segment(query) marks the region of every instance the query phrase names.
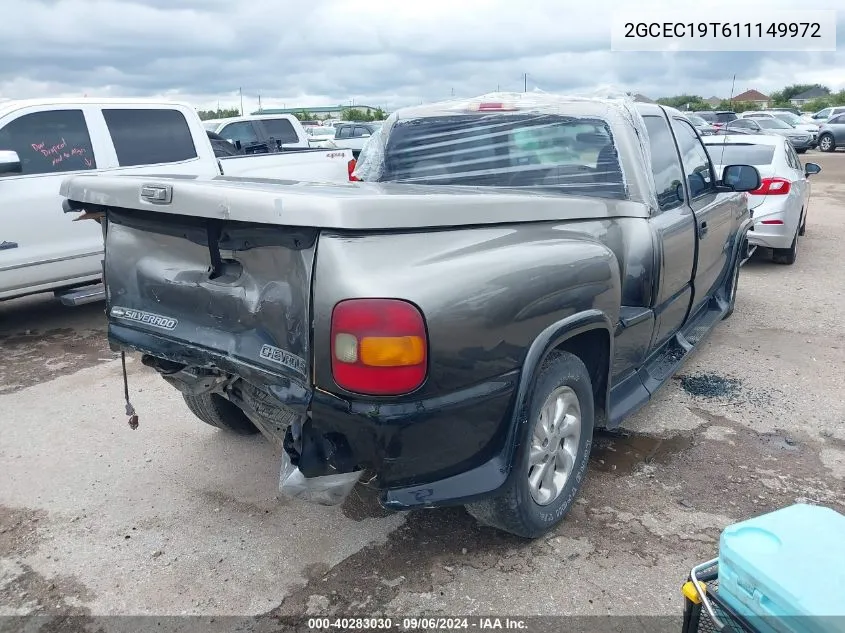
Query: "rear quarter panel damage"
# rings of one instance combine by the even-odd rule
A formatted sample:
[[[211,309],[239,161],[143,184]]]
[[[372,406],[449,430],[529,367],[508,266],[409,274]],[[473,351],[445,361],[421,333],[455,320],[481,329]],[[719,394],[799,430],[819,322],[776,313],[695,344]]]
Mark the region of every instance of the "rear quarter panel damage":
[[[313,322],[315,386],[351,399],[332,381],[329,345],[331,313],[335,304],[344,299],[360,297],[403,298],[416,304],[425,315],[430,347],[428,380],[418,391],[403,398],[409,401],[449,394],[521,367],[533,339],[551,324],[587,309],[599,309],[615,324],[621,302],[620,269],[614,252],[597,238],[612,232],[613,220],[603,221],[506,225],[449,230],[358,235],[348,232],[322,233],[314,276]]]

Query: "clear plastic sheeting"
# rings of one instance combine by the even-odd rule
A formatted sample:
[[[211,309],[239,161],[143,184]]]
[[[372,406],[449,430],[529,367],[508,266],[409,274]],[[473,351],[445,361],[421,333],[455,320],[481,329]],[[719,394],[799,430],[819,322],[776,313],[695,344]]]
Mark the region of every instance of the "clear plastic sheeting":
[[[280,492],[285,496],[328,506],[338,505],[342,503],[352,490],[362,475],[363,471],[307,478],[302,473],[291,461],[287,451],[283,451],[279,488]]]
[[[536,91],[527,93],[491,93],[468,99],[457,99],[399,110],[389,117],[379,132],[371,138],[359,156],[354,175],[363,181],[480,187],[505,187],[538,192],[623,199],[629,197],[630,170],[641,169],[650,187],[639,187],[633,199],[655,206],[649,144],[646,127],[634,101],[626,93],[607,88],[594,94],[565,96]]]

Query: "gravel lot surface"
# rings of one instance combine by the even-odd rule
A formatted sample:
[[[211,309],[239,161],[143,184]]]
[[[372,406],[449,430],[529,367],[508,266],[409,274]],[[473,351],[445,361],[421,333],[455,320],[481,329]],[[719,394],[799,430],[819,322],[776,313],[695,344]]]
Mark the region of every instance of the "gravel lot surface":
[[[229,437],[193,419],[176,391],[133,358],[127,367],[141,426],[133,433],[125,423],[119,365],[105,342],[102,304],[67,309],[45,295],[0,304],[0,615],[46,614],[45,630],[61,630],[66,616],[143,615],[251,616],[244,628],[270,631],[279,617],[322,614],[370,616],[375,614],[510,615],[681,615],[680,586],[692,565],[716,556],[719,532],[727,524],[804,499],[845,511],[845,259],[845,154],[809,153],[802,158],[820,163],[824,171],[815,178],[807,231],[795,266],[779,266],[759,256],[743,267],[736,313],[717,328],[659,396],[615,433],[598,434],[587,482],[573,511],[552,535],[530,543],[481,527],[460,508],[398,514],[381,510],[369,492],[360,486],[343,507],[329,508],[276,499],[279,454],[260,437]]]

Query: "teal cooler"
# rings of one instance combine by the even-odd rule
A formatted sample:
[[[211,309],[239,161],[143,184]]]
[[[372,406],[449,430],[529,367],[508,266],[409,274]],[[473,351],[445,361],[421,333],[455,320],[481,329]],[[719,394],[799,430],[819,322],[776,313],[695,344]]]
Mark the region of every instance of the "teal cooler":
[[[778,633],[845,633],[845,516],[825,507],[803,504],[798,504],[727,527],[721,535],[718,565],[718,597],[761,632]]]

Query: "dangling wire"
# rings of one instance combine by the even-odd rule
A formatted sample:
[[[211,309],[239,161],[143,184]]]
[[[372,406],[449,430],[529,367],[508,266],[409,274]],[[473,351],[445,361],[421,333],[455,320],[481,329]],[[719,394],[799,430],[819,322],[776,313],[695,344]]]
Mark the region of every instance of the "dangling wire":
[[[130,428],[133,430],[137,429],[139,425],[139,420],[134,408],[130,402],[129,397],[128,381],[126,369],[125,352],[121,351],[121,356],[122,368],[124,387],[124,394],[126,405],[126,414],[129,418],[128,423]]]

